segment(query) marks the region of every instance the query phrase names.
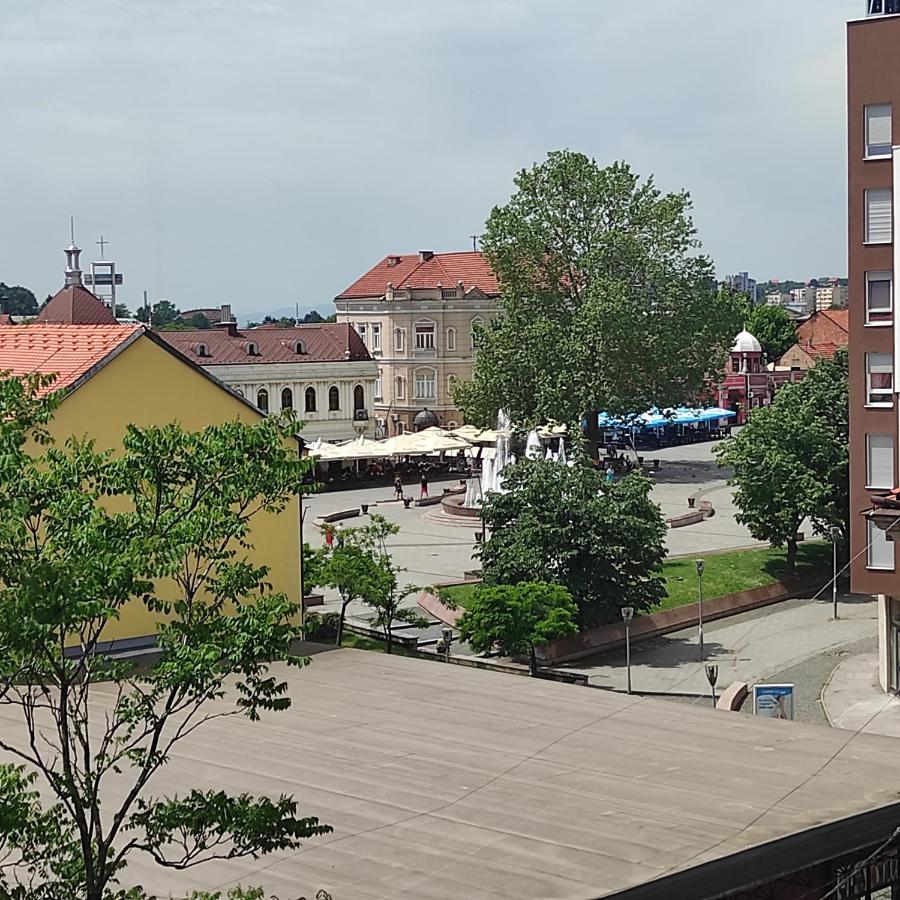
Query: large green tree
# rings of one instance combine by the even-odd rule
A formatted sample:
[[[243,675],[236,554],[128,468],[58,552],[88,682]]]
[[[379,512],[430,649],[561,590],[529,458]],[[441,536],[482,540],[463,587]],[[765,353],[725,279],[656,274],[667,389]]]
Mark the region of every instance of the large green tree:
[[[34,316],[40,311],[35,295],[28,289],[18,285],[8,285],[0,281],[0,312],[18,316]]]
[[[522,583],[514,585],[479,586],[457,624],[461,640],[467,642],[477,653],[497,649],[502,655],[511,657],[528,656],[531,675],[537,675],[536,646],[577,631],[576,619],[578,610],[567,589],[559,585],[540,583]]]
[[[639,611],[648,610],[666,594],[661,574],[666,526],[658,507],[650,498],[651,483],[635,473],[613,484],[606,484],[602,473],[581,453],[574,455],[572,467],[545,460],[522,459],[504,471],[504,493],[489,492],[481,513],[491,535],[480,550],[484,583],[491,586],[543,581],[564,586],[577,604],[579,628],[584,629],[620,620],[622,606],[631,606]]]
[[[789,575],[794,575],[797,548],[796,535],[804,520],[810,519],[816,529],[824,534],[837,527],[846,541],[848,535],[849,514],[847,353],[841,350],[833,359],[820,362],[800,383],[782,386],[770,406],[753,411],[747,424],[735,435],[716,449],[719,463],[732,469],[731,483],[736,487],[735,502],[739,510],[737,520],[746,525],[755,538],[787,548],[786,569]]]
[[[644,182],[623,162],[604,167],[580,153],[556,150],[543,162],[517,174],[512,199],[490,212],[481,247],[501,283],[500,316],[482,330],[472,383],[460,384],[455,397],[469,420],[491,425],[499,408],[506,408],[515,422],[526,424],[550,419],[577,424],[587,415],[591,445],[595,447],[596,411],[626,414],[654,406],[675,406],[701,395],[709,375],[719,370],[741,322],[737,301],[716,289],[711,261],[700,253],[687,192],[662,193],[650,178]]]
[[[753,308],[746,319],[745,328],[759,340],[768,360],[772,362],[776,361],[792,346],[797,343],[796,331],[794,322],[784,308],[777,306],[760,305]]]
[[[189,433],[176,426],[126,430],[121,453],[98,452],[89,442],[72,439],[59,447],[50,441],[46,427],[53,414],[55,397],[38,398],[47,378],[0,380],[0,705],[6,722],[0,742],[6,761],[0,767],[0,896],[36,900],[138,900],[144,891],[128,887],[127,861],[141,851],[162,866],[179,869],[216,859],[254,856],[299,846],[302,839],[331,830],[313,817],[300,816],[293,796],[270,798],[197,788],[166,798],[153,789],[154,779],[183,740],[208,719],[241,714],[253,720],[291,705],[280,664],[305,665],[292,651],[298,605],[269,586],[267,568],[250,561],[251,524],[258,513],[282,511],[301,490],[309,465],[291,445],[296,423],[277,416],[252,424],[232,422]],[[148,668],[104,654],[104,629],[131,604],[142,604],[161,617],[156,636],[159,660]]]

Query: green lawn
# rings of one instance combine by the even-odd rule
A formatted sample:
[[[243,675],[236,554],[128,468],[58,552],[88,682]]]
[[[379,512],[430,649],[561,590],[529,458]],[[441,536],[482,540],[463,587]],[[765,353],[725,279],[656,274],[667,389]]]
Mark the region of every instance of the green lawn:
[[[703,582],[703,597],[708,599],[766,585],[780,579],[784,568],[785,551],[768,548],[759,548],[706,555]],[[668,596],[654,609],[662,610],[694,602],[697,598],[697,579],[694,558],[667,560],[663,566]],[[810,541],[800,544],[798,551],[798,575],[803,576],[820,572],[824,577],[831,573],[831,544],[823,541]],[[443,588],[443,592],[465,609],[477,585],[467,584]]]

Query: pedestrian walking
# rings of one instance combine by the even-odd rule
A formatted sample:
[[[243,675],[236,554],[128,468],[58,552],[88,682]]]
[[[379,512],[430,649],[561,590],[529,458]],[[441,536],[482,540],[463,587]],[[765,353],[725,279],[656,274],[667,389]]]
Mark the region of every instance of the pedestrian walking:
[[[614,480],[615,476],[614,470],[611,466],[607,466],[605,472],[606,480],[607,484],[612,484]]]
[[[428,498],[428,482],[427,473],[424,469],[421,474],[420,481],[420,499]]]
[[[393,484],[394,484],[395,499],[399,501],[403,499],[403,487],[401,478],[398,472],[395,476]]]
[[[324,531],[325,543],[328,548],[332,548],[334,540],[334,528],[329,524],[325,524]]]

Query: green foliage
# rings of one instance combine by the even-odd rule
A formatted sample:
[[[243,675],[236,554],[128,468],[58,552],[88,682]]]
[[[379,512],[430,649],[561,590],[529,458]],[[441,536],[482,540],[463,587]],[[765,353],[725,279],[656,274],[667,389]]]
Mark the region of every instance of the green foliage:
[[[731,483],[736,486],[735,502],[739,509],[737,519],[748,527],[755,538],[787,547],[787,572],[793,575],[796,552],[795,534],[805,519],[810,518],[817,529],[824,533],[836,526],[846,539],[849,525],[847,355],[842,350],[831,360],[821,361],[800,383],[782,386],[770,406],[753,411],[747,425],[716,450],[719,464],[733,468]]]
[[[505,206],[494,208],[487,221],[481,245],[501,283],[500,316],[482,330],[472,383],[458,385],[454,395],[470,422],[492,425],[499,407],[507,408],[513,420],[522,424],[551,420],[577,424],[591,410],[625,414],[652,406],[675,406],[702,393],[708,374],[719,369],[740,325],[739,307],[730,295],[717,293],[711,261],[699,254],[688,193],[662,194],[650,179],[642,182],[624,162],[601,168],[592,158],[569,151],[555,151],[547,160],[515,176],[516,192]]]
[[[491,534],[480,551],[484,581],[489,586],[516,584],[522,582],[543,582],[565,586],[577,604],[579,627],[584,629],[620,620],[620,608],[630,605],[639,611],[651,609],[665,594],[659,567],[665,555],[664,542],[666,527],[658,507],[650,499],[651,482],[635,473],[613,484],[606,485],[603,474],[581,454],[575,454],[571,468],[546,460],[522,459],[504,472],[505,493],[490,493],[482,508],[482,517]]]
[[[121,455],[97,451],[89,441],[70,439],[61,447],[50,443],[45,430],[57,399],[35,397],[47,379],[0,379],[0,707],[7,718],[19,717],[22,729],[5,729],[0,749],[20,766],[0,767],[0,837],[12,865],[0,868],[0,895],[69,900],[138,900],[141,890],[117,888],[131,854],[140,847],[164,865],[180,868],[223,856],[256,855],[291,846],[328,828],[309,817],[298,817],[291,797],[275,801],[214,792],[167,798],[148,797],[148,788],[181,739],[212,717],[241,714],[252,720],[290,706],[286,684],[271,664],[306,665],[292,650],[298,606],[269,585],[267,568],[250,562],[250,524],[260,511],[279,512],[300,491],[310,463],[299,458],[291,440],[297,425],[287,417],[269,417],[255,424],[230,422],[190,434],[177,426],[127,430]],[[102,654],[104,627],[133,602],[168,617],[157,629],[158,663],[147,669]]]
[[[340,613],[330,611],[325,613],[307,612],[304,616],[304,634],[307,639],[322,642],[336,640],[341,620]]]
[[[264,316],[262,322],[249,322],[247,327],[252,328],[261,325],[274,325],[280,328],[290,328],[298,326],[296,325],[331,323],[336,322],[336,314],[332,314],[324,318],[317,310],[311,310],[302,317],[298,319],[294,317],[284,316],[277,318],[271,315]]]
[[[150,312],[150,323],[153,327],[160,328],[174,323],[179,315],[180,311],[174,304],[167,300],[161,300],[152,305]],[[137,318],[142,321],[146,321],[146,309],[143,307],[137,311]]]
[[[478,653],[496,649],[501,655],[513,657],[528,655],[530,661],[531,673],[536,674],[535,646],[577,631],[576,617],[579,612],[568,590],[559,585],[526,582],[513,585],[481,586],[476,589],[466,610],[458,622],[460,637]]]
[[[745,329],[755,336],[760,343],[768,360],[772,362],[776,361],[792,346],[797,343],[796,331],[794,323],[785,309],[781,307],[760,305],[751,310],[745,321]]]
[[[0,312],[18,316],[35,316],[40,311],[35,295],[28,289],[18,285],[10,285],[0,282]]]
[[[122,303],[117,303],[115,309],[115,316],[122,319],[133,318],[133,314],[126,304]]]

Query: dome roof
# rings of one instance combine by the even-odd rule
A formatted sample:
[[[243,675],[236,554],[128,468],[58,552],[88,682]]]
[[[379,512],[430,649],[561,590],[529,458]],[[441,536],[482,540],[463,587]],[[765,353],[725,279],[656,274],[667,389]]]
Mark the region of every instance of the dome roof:
[[[413,421],[413,424],[416,431],[420,431],[430,427],[438,426],[439,422],[438,416],[426,407],[416,414]]]
[[[745,330],[743,330],[736,336],[734,345],[731,350],[732,353],[740,352],[741,353],[762,353],[762,348],[758,340],[752,334]]]

